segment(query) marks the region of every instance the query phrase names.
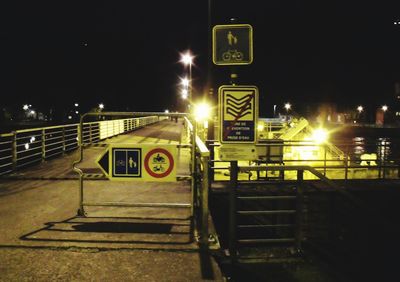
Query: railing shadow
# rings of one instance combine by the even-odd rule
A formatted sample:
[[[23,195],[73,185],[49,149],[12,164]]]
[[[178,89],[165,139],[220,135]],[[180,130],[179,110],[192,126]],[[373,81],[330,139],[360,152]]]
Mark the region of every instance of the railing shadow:
[[[172,222],[160,222],[160,220],[139,218],[105,218],[97,217],[93,218],[87,217],[73,217],[65,220],[54,222],[47,222],[44,227],[22,235],[19,239],[23,241],[40,242],[58,242],[63,243],[67,242],[74,243],[97,243],[110,245],[120,244],[127,245],[131,244],[150,245],[171,245],[169,246],[189,245],[194,242],[191,235],[192,227],[189,221],[184,221],[176,222],[176,219],[171,219]]]

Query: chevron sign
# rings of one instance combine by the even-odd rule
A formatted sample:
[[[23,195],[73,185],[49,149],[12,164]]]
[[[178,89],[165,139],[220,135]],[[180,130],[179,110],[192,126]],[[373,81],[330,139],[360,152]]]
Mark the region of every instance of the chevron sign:
[[[258,89],[254,86],[235,86],[228,85],[219,87],[220,129],[220,139],[221,143],[256,143],[256,135],[255,133],[257,124],[258,112]]]

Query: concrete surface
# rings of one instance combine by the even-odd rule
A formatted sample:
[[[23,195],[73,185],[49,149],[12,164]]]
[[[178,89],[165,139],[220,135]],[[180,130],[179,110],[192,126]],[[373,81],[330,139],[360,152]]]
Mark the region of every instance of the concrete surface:
[[[15,180],[0,178],[0,281],[194,281],[223,281],[224,279],[214,258],[208,252],[200,250],[191,233],[193,227],[190,218],[190,208],[162,208],[92,207],[85,209],[88,217],[77,217],[78,201],[78,182],[75,174],[71,170],[72,160],[76,159],[76,152],[61,158],[52,160],[14,174]],[[171,183],[145,182],[118,182],[106,180],[85,180],[85,201],[140,203],[190,203],[191,195],[189,181],[182,181]],[[182,124],[170,121],[165,121],[129,134],[110,139],[106,142],[168,143],[173,144],[182,143]],[[86,148],[81,168],[92,173],[100,173],[93,161],[104,148]],[[188,149],[181,149],[179,156],[178,175],[188,175]]]

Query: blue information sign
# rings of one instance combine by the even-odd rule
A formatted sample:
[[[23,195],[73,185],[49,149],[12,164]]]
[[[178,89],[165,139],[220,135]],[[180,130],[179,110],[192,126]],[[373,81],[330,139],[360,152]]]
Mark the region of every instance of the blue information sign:
[[[142,170],[141,165],[141,148],[113,148],[112,151],[113,177],[141,177]]]

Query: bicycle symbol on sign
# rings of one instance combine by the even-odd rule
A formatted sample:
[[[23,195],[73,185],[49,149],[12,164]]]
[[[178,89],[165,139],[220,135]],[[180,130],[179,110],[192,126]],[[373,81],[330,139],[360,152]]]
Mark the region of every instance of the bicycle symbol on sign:
[[[243,53],[236,50],[228,50],[228,51],[223,53],[222,55],[222,59],[225,61],[239,61],[243,60]]]

